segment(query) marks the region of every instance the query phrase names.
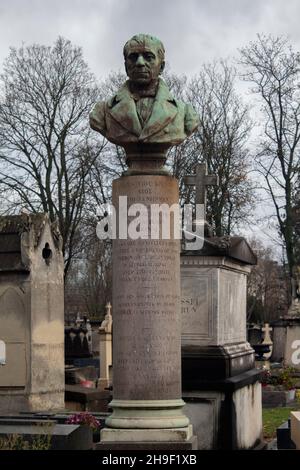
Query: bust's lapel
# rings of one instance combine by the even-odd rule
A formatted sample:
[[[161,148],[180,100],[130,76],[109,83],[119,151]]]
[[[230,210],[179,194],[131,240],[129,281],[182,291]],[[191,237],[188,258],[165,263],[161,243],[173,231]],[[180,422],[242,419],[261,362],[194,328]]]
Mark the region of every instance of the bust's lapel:
[[[131,96],[127,86],[127,81],[117,94],[110,100],[109,105],[109,111],[114,120],[115,120],[125,129],[136,136],[140,136],[142,129],[137,113],[136,108],[135,102]]]
[[[156,95],[151,115],[149,119],[146,123],[144,127],[140,136],[140,140],[146,140],[151,136],[157,133],[167,126],[170,122],[174,120],[178,112],[178,109],[176,101],[163,81],[160,78],[159,85],[157,95]]]

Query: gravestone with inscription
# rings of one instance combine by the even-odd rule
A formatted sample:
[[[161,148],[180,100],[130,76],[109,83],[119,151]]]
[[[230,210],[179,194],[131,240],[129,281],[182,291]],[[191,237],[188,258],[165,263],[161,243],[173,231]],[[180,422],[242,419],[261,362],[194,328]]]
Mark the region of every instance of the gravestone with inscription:
[[[47,410],[64,408],[64,266],[61,245],[61,239],[56,227],[50,224],[48,216],[44,214],[23,214],[21,215],[0,217],[0,347],[2,354],[0,352],[0,409],[4,412],[32,410]]]
[[[183,396],[186,403],[186,412],[190,418],[198,438],[199,449],[234,449],[255,447],[260,441],[262,427],[261,406],[261,393],[258,373],[254,367],[254,352],[246,338],[246,315],[247,279],[251,265],[256,264],[256,258],[246,240],[240,237],[216,237],[210,234],[204,238],[204,244],[201,250],[183,250],[181,254],[182,346],[182,364]],[[196,183],[197,177],[185,179],[186,183],[196,185],[196,195],[200,189],[201,203],[205,205],[205,186],[207,182],[216,184],[217,180],[203,173],[198,188]]]
[[[124,147],[128,169],[121,177],[113,182],[113,204],[116,209],[118,222],[117,237],[113,242],[113,399],[111,403],[113,413],[106,421],[107,428],[101,432],[101,448],[134,449],[192,449],[196,444],[189,421],[184,414],[181,390],[181,338],[180,291],[180,237],[175,234],[180,225],[171,221],[168,237],[163,235],[165,227],[160,217],[150,222],[151,211],[179,204],[178,181],[164,169],[167,149],[184,141],[198,127],[199,119],[192,107],[174,98],[164,82],[159,76],[164,67],[164,47],[160,40],[152,36],[140,34],[130,39],[124,46],[125,67],[129,79],[109,101],[97,103],[91,114],[91,127],[115,143]],[[128,211],[129,218],[122,223],[118,219]],[[124,211],[124,200],[128,206]]]

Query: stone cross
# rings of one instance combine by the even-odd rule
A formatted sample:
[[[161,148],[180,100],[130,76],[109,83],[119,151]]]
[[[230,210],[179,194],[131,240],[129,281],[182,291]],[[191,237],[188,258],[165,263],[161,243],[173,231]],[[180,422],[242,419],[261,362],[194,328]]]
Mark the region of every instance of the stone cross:
[[[110,302],[109,301],[106,305],[106,313],[107,315],[111,315],[111,310],[112,306]]]
[[[110,372],[112,365],[112,326],[111,305],[109,301],[106,305],[106,313],[104,318],[98,331],[100,336],[99,350],[100,362],[100,377],[98,381],[98,386],[102,391],[106,388],[111,385]]]
[[[218,186],[219,182],[218,175],[207,175],[207,163],[196,164],[196,170],[195,175],[188,175],[184,177],[184,181],[185,185],[192,186],[196,186],[196,199],[194,203],[204,205],[204,218],[206,215],[206,186]]]
[[[112,329],[112,320],[111,309],[112,307],[110,302],[108,302],[105,307],[106,307],[106,313],[103,321],[102,322],[100,327],[99,330],[100,334],[102,332],[111,333]]]
[[[265,325],[262,329],[262,330],[264,333],[264,339],[262,344],[273,344],[272,340],[270,336],[270,332],[274,329],[269,326],[269,323],[265,323]]]

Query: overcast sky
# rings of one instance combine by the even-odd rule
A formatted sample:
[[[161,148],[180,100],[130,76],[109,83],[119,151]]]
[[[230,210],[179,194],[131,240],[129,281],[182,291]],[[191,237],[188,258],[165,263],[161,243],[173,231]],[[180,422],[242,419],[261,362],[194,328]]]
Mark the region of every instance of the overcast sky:
[[[135,33],[144,32],[158,36],[165,44],[167,60],[173,72],[191,74],[197,71],[203,61],[210,61],[215,58],[236,55],[237,49],[255,38],[256,33],[288,34],[295,47],[300,49],[300,0],[46,0],[0,0],[0,64],[8,54],[9,46],[19,47],[23,42],[28,45],[34,42],[51,45],[60,34],[71,40],[74,44],[82,46],[85,58],[98,78],[104,77],[112,70],[123,69],[122,46]]]

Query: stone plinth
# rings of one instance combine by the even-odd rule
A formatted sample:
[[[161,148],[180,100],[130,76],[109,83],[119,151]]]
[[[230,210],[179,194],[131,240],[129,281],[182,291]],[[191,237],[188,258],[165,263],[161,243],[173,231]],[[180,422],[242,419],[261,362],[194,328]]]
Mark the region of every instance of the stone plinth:
[[[207,378],[222,379],[232,376],[254,367],[254,351],[246,340],[246,316],[247,276],[250,271],[249,266],[233,261],[226,257],[210,256],[189,256],[181,255],[182,325],[182,347],[185,364],[184,377],[188,381],[187,373],[195,380],[193,371],[196,366],[199,372],[198,377],[200,381]]]
[[[259,380],[260,373],[255,369],[254,352],[246,338],[246,315],[247,277],[255,257],[242,239],[236,237],[231,245],[229,239],[225,254],[222,244],[214,243],[209,239],[204,245],[203,252],[183,252],[181,256],[182,335],[182,376],[183,396],[186,403],[185,413],[189,416],[198,439],[199,449],[249,449],[260,445],[262,434],[261,387]]]
[[[245,449],[251,449],[260,445],[262,437],[261,385],[258,380],[259,374],[254,368],[252,370],[234,377],[221,381],[216,381],[213,385],[208,381],[200,386],[191,391],[183,391],[183,397],[186,403],[184,411],[188,415],[193,426],[194,432],[198,439],[198,450],[207,450],[226,449],[230,450]]]
[[[148,222],[142,239],[121,239],[122,233],[113,243],[113,310],[114,314],[113,335],[113,400],[111,404],[114,413],[105,421],[109,428],[116,428],[120,431],[105,429],[101,435],[101,441],[131,441],[133,434],[136,441],[153,441],[159,429],[160,440],[177,440],[180,435],[182,440],[190,439],[189,419],[181,412],[184,405],[181,396],[181,325],[180,302],[180,240],[174,237],[173,223],[171,219],[171,239],[163,239],[159,233],[156,239],[148,239]],[[113,183],[113,203],[119,213],[119,196],[127,196],[128,208],[134,203],[145,204],[150,215],[150,204],[166,204],[170,206],[178,203],[178,183],[172,176],[152,175],[123,176]],[[129,217],[129,226],[136,217]],[[122,429],[129,429],[131,433],[121,432]],[[162,224],[158,222],[155,226],[159,229]],[[173,428],[181,431],[172,433]]]
[[[6,347],[6,361],[0,372],[0,409],[4,411],[62,409],[64,405],[64,265],[59,234],[51,226],[47,214],[26,215],[0,217],[0,340],[4,342]]]

